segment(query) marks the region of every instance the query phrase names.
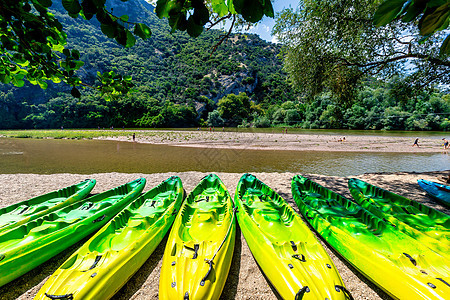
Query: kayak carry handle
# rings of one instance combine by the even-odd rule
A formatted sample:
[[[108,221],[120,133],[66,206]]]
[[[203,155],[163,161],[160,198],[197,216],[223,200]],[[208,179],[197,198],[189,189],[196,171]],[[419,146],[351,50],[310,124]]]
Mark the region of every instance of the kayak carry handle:
[[[192,259],[196,259],[198,256],[199,244],[194,244],[194,248],[192,248],[186,245],[184,245],[184,247],[190,250],[194,251],[194,255],[193,255]]]
[[[204,286],[206,280],[210,274],[212,270],[213,261],[211,260],[205,259],[206,263],[210,264],[209,265],[209,268],[207,273],[206,274],[202,279],[200,283],[201,286]]]
[[[16,214],[21,215],[22,214],[30,208],[29,206],[27,207],[25,207],[19,212]]]
[[[351,294],[350,291],[343,286],[339,285],[335,285],[335,290],[338,292],[340,292],[341,289],[347,297],[351,300],[355,300],[354,299]]]
[[[450,284],[443,279],[441,278],[435,278],[438,280],[442,282],[448,286],[450,287]]]
[[[294,241],[290,241],[292,249],[294,250],[292,251],[297,251],[297,247]]]
[[[301,255],[301,259],[298,254],[294,254],[293,256],[292,254],[292,257],[301,261],[302,262],[306,262],[305,256],[302,254]]]
[[[403,253],[408,259],[409,257],[409,259],[414,266],[418,265],[417,264],[416,260],[408,254],[407,253]]]
[[[93,264],[89,269],[90,270],[91,270],[96,267],[96,266],[102,257],[102,255],[98,255],[97,257],[96,255],[96,258]]]
[[[303,287],[299,290],[295,296],[294,300],[301,300],[303,298],[304,294],[310,292],[310,290],[308,286],[305,286]]]
[[[73,298],[73,294],[57,295],[52,295],[45,293],[45,297],[46,296],[51,299],[55,299],[56,300],[56,299],[67,300],[72,300]]]
[[[92,221],[92,223],[94,223],[102,221],[104,218],[105,220],[106,215],[106,214]]]

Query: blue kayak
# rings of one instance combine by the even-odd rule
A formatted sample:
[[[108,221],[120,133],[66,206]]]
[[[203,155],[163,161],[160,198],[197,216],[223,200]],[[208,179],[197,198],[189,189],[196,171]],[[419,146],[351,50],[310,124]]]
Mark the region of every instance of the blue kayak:
[[[441,203],[448,207],[450,207],[450,186],[445,185],[430,181],[425,180],[423,179],[419,179],[418,182],[419,186],[430,196]]]

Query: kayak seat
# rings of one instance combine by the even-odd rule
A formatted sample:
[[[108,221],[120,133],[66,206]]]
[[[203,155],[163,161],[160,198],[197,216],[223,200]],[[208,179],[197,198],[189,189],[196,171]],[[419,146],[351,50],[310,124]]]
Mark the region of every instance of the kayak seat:
[[[271,209],[254,209],[253,212],[254,219],[257,223],[266,222],[264,221],[273,222],[277,222],[281,221],[281,218],[278,212],[278,211]]]
[[[51,232],[57,229],[57,224],[53,223],[45,223],[41,225],[33,228],[30,230],[29,235],[36,237],[42,236]]]
[[[116,199],[110,199],[110,198],[107,200],[101,201],[93,205],[90,210],[97,211],[99,211],[111,206],[117,202],[118,202],[116,197]]]
[[[194,213],[192,219],[195,222],[203,223],[207,222],[209,223],[218,221],[218,216],[217,211],[216,209],[212,209],[208,210],[197,209]]]
[[[30,209],[30,206],[26,205],[21,205],[17,207],[15,207],[17,208],[13,210],[8,214],[20,215],[24,214],[26,212]]]

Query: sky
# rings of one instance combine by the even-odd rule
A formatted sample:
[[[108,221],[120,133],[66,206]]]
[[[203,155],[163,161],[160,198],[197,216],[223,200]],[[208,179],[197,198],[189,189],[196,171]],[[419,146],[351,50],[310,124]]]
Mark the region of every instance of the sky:
[[[247,31],[245,32],[257,34],[263,39],[270,42],[277,42],[275,37],[270,34],[275,23],[275,19],[266,17],[263,17],[262,21],[257,24]],[[296,8],[300,0],[274,0],[272,4],[274,9],[275,15],[283,9],[289,7]],[[156,0],[145,0],[153,5],[156,5]],[[223,29],[227,30],[231,24],[228,21]],[[216,29],[220,29],[219,25]]]
[[[248,32],[257,34],[263,39],[270,42],[277,42],[276,37],[272,36],[271,33],[272,29],[275,24],[275,19],[266,17],[263,17],[262,21],[257,24],[251,28]],[[290,6],[295,9],[300,1],[298,0],[275,0],[272,4],[274,9],[275,15],[282,10]]]

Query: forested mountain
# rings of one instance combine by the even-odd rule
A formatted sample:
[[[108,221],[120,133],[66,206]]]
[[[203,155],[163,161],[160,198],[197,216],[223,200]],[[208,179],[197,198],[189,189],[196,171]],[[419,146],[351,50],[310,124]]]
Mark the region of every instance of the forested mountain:
[[[52,7],[57,18],[63,23],[70,45],[79,51],[85,64],[79,73],[86,83],[94,84],[98,71],[112,71],[125,75],[131,75],[136,86],[131,94],[107,101],[93,89],[85,88],[80,99],[71,97],[69,86],[49,83],[48,89],[43,90],[35,86],[16,88],[4,85],[0,87],[0,128],[44,128],[123,127],[181,127],[204,126],[297,126],[307,128],[403,129],[414,130],[450,130],[448,118],[450,98],[437,92],[412,94],[407,91],[400,92],[398,78],[386,83],[368,80],[355,103],[346,107],[337,104],[326,92],[318,96],[315,102],[307,102],[289,85],[279,57],[280,46],[261,40],[258,36],[250,34],[233,34],[213,52],[213,48],[219,41],[224,32],[217,30],[211,30],[194,39],[181,32],[171,33],[167,21],[158,19],[153,12],[153,7],[143,0],[130,0],[124,3],[118,0],[111,0],[109,4],[116,16],[129,15],[130,21],[144,22],[152,29],[152,37],[146,41],[138,40],[135,46],[126,49],[104,35],[101,31],[98,22],[70,18],[57,0]]]

